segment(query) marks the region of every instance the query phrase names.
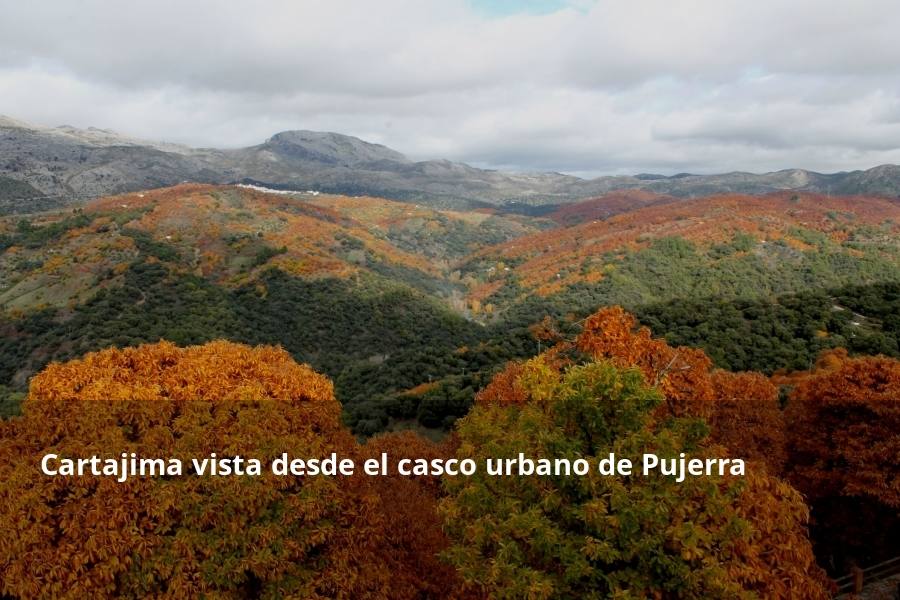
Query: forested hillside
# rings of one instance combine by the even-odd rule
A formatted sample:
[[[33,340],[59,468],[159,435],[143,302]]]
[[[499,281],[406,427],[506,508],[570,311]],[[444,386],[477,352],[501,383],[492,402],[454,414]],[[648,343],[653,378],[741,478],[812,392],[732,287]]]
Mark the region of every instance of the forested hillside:
[[[10,395],[25,390],[29,376],[52,360],[62,360],[108,346],[124,346],[163,339],[186,345],[222,338],[253,343],[277,343],[334,378],[351,418],[361,432],[383,430],[389,418],[416,419],[440,428],[467,410],[470,400],[457,399],[455,409],[441,401],[436,411],[420,413],[418,400],[395,410],[382,407],[419,384],[453,375],[480,381],[480,371],[533,349],[534,343],[519,335],[492,342],[484,327],[467,318],[464,284],[453,270],[453,261],[475,249],[533,231],[545,224],[514,216],[441,212],[383,200],[322,197],[299,199],[240,187],[186,186],[103,199],[71,212],[8,219],[3,222],[0,302],[4,310],[0,348],[0,380]],[[6,401],[4,410],[14,410],[13,402]]]
[[[183,345],[223,338],[246,343],[274,343],[333,378],[348,423],[360,435],[414,424],[442,430],[468,411],[475,393],[509,360],[524,357],[580,332],[580,320],[603,305],[623,305],[672,343],[703,347],[720,368],[768,372],[810,369],[820,350],[842,346],[855,353],[898,355],[900,284],[899,203],[875,198],[833,198],[806,195],[724,196],[685,201],[636,191],[610,194],[534,218],[487,209],[471,212],[439,211],[419,205],[364,197],[268,193],[243,187],[184,185],[161,190],[104,198],[67,212],[7,217],[0,223],[0,331],[0,382],[4,387],[3,412],[14,412],[31,375],[52,360],[63,360],[109,346],[127,346],[164,339]]]
[[[604,220],[596,220],[520,238],[475,254],[464,268],[483,284],[472,291],[472,296],[509,298],[550,295],[577,284],[604,284],[640,302],[723,294],[737,297],[794,291],[814,286],[854,282],[861,277],[870,280],[897,274],[897,234],[900,229],[900,202],[887,199],[786,194],[759,196],[732,195],[666,203],[621,213]]]

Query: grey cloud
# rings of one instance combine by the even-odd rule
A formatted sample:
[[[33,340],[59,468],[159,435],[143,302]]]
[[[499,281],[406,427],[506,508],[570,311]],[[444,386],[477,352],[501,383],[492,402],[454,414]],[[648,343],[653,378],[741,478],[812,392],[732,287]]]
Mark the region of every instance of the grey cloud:
[[[385,0],[380,2],[264,0],[252,3],[193,0],[44,2],[32,3],[0,0],[0,113],[44,124],[109,127],[131,135],[199,145],[236,146],[257,143],[279,130],[302,128],[338,131],[389,145],[415,158],[445,157],[492,167],[599,174],[608,172],[766,170],[788,167],[840,170],[900,161],[900,37],[900,3],[886,0],[773,0],[597,1],[586,10],[488,19],[473,11],[464,0]]]

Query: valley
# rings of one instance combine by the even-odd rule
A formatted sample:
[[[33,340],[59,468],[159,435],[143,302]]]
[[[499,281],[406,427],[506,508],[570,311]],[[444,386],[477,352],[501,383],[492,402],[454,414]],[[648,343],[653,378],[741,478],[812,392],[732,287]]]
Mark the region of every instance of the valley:
[[[442,210],[415,203],[341,195],[272,193],[247,187],[184,184],[173,187],[99,198],[76,208],[3,218],[0,224],[0,332],[0,372],[5,412],[13,411],[31,376],[50,361],[68,359],[108,346],[129,346],[165,339],[184,346],[221,338],[253,344],[276,343],[333,379],[349,425],[360,435],[413,426],[440,432],[468,411],[474,396],[507,361],[525,357],[578,333],[581,319],[602,306],[620,304],[673,343],[703,347],[719,367],[770,372],[808,369],[821,350],[839,346],[861,353],[899,355],[897,315],[900,301],[900,203],[882,198],[783,193],[760,196],[722,195],[687,200],[639,191],[616,192],[533,216],[487,207],[471,211]]]

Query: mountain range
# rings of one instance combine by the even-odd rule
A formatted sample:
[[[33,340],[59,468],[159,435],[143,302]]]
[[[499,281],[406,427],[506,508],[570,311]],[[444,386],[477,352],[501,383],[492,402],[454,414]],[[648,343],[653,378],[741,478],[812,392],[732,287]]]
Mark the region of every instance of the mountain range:
[[[81,129],[69,126],[43,127],[0,116],[0,208],[5,212],[33,212],[99,196],[168,186],[187,181],[205,183],[252,183],[278,189],[310,190],[351,195],[367,195],[422,203],[433,207],[462,209],[502,205],[528,210],[532,207],[564,204],[619,190],[637,189],[678,197],[694,197],[722,193],[762,194],[786,189],[840,195],[900,196],[900,165],[883,165],[868,170],[824,174],[801,169],[790,169],[761,174],[735,172],[713,175],[678,174],[671,176],[644,174],[586,179],[559,173],[515,173],[484,169],[446,160],[414,161],[389,148],[337,133],[305,131],[281,131],[259,145],[235,149],[192,148],[187,146],[134,139],[109,130],[93,128]]]

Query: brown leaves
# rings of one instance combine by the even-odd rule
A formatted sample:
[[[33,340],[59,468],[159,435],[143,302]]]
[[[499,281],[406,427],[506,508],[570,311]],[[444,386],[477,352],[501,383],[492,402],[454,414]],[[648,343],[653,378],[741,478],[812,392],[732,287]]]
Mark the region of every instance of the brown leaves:
[[[766,464],[772,474],[780,474],[785,460],[785,431],[784,416],[779,406],[777,388],[762,374],[750,372],[736,373],[720,370],[714,370],[711,378],[716,397],[713,411],[709,418],[712,440],[729,448],[736,456]]]
[[[578,349],[596,358],[607,358],[620,367],[636,366],[642,371],[648,383],[658,386],[665,396],[665,403],[659,413],[674,416],[708,416],[712,409],[714,394],[710,378],[711,361],[701,350],[683,347],[672,348],[663,340],[653,338],[646,327],[636,328],[636,319],[617,305],[600,310],[585,321],[583,329],[576,342]]]
[[[387,453],[390,476],[369,478],[367,482],[376,489],[380,502],[379,507],[384,523],[385,547],[381,551],[381,557],[388,565],[392,580],[391,598],[413,600],[417,598],[453,598],[461,595],[461,581],[453,568],[439,559],[439,554],[448,548],[449,543],[437,513],[437,502],[442,493],[440,479],[436,477],[404,477],[396,474],[397,461],[403,458],[424,458],[428,460],[451,457],[453,453],[449,443],[433,443],[410,431],[379,435],[371,439],[361,448],[359,464],[368,458],[380,460],[382,453]]]
[[[798,384],[791,396],[787,412],[790,426],[793,467],[791,477],[797,486],[812,498],[833,495],[869,497],[895,509],[900,509],[900,434],[900,361],[883,357],[849,359],[844,355],[829,355],[818,363],[812,375]]]
[[[48,451],[67,457],[114,456],[127,451],[150,457],[201,458],[211,453],[259,458],[264,464],[284,452],[295,457],[323,457],[333,451],[357,459],[357,471],[365,458],[439,458],[453,455],[455,439],[436,445],[408,432],[377,437],[361,447],[344,428],[330,382],[279,349],[218,342],[185,349],[163,342],[136,348],[102,351],[65,364],[53,364],[33,379],[22,418],[0,423],[0,593],[19,597],[242,597],[253,595],[354,598],[446,597],[461,594],[460,575],[437,558],[449,545],[435,509],[444,493],[437,478],[374,477],[306,478],[272,476],[230,477],[133,478],[124,483],[97,477],[46,477],[37,464]],[[600,361],[637,369],[664,397],[650,428],[673,422],[668,417],[704,417],[710,425],[712,443],[728,447],[730,456],[753,459],[743,486],[723,488],[712,499],[736,510],[737,541],[708,555],[726,569],[729,582],[767,597],[823,597],[822,584],[803,526],[810,514],[797,491],[773,477],[785,462],[785,427],[776,389],[762,374],[718,372],[701,350],[672,347],[636,325],[634,317],[614,306],[589,317],[575,347]],[[844,352],[827,353],[814,371],[799,380],[789,403],[790,480],[814,502],[826,499],[863,499],[896,516],[900,503],[900,362],[884,358],[849,359]],[[572,364],[571,346],[560,344],[530,362],[511,364],[477,395],[478,409],[493,414],[544,409],[559,400],[560,377]],[[685,514],[713,500],[700,493],[672,506]],[[506,444],[511,432],[501,427],[491,436]],[[693,539],[694,525],[681,518],[685,539]],[[603,549],[592,542],[581,547],[599,556]],[[487,523],[504,516],[506,508],[486,517]],[[642,420],[635,435],[651,435]],[[535,441],[527,427],[521,440]]]
[[[801,496],[791,487],[752,463],[745,477],[690,477],[682,482],[643,476],[609,477],[593,472],[574,483],[566,478],[498,477],[447,478],[444,482],[448,494],[439,504],[453,545],[447,553],[471,587],[482,586],[492,598],[608,596],[718,598],[758,597],[828,599],[825,576],[816,564],[806,531],[808,512]],[[492,382],[468,416],[459,422],[457,456],[484,460],[498,456],[566,456],[568,452],[595,463],[612,450],[618,457],[651,451],[676,455],[687,448],[686,432],[694,436],[693,419],[649,419],[659,396],[633,367],[616,371],[608,357],[578,365],[551,365],[541,356],[522,364],[512,364]],[[741,417],[743,427],[753,427],[752,402],[777,410],[775,389],[759,374],[707,374],[707,381],[727,404],[718,418]],[[737,456],[707,442],[692,438],[690,452],[702,456]],[[621,346],[630,347],[630,328],[622,328]]]
[[[744,479],[745,486],[736,503],[737,513],[753,525],[748,537],[734,549],[739,559],[730,564],[731,575],[741,582],[743,588],[755,591],[763,598],[799,598],[824,600],[831,597],[828,591],[831,585],[824,572],[817,564],[806,534],[805,526],[809,517],[809,511],[800,494],[789,485],[774,477],[757,472],[751,467]]]
[[[0,538],[1,592],[23,598],[46,596],[79,598],[117,595],[139,597],[158,595],[174,598],[245,596],[248,590],[282,595],[387,598],[390,594],[390,574],[381,559],[386,523],[376,490],[354,479],[277,477],[267,472],[257,477],[215,477],[133,478],[123,483],[100,477],[47,477],[40,472],[38,461],[48,451],[64,457],[117,457],[124,451],[147,457],[180,458],[185,465],[214,451],[221,457],[239,455],[256,458],[266,464],[283,451],[297,457],[323,457],[332,451],[351,456],[357,444],[340,423],[340,409],[328,380],[292,360],[284,350],[268,347],[252,348],[223,341],[181,349],[165,342],[122,350],[105,350],[65,364],[54,364],[34,378],[22,418],[0,431],[0,523],[6,535]]]
[[[506,405],[524,404],[528,398],[526,393],[519,380],[524,368],[522,363],[513,361],[507,364],[504,369],[493,377],[489,384],[477,393],[475,399],[477,403]]]
[[[778,390],[763,375],[756,373],[733,373],[712,369],[712,363],[702,350],[685,347],[672,348],[663,339],[654,339],[646,327],[637,327],[636,319],[619,306],[602,308],[586,319],[582,331],[575,343],[577,349],[597,359],[608,360],[620,367],[638,367],[643,374],[647,382],[659,388],[665,400],[656,413],[656,417],[703,417],[710,424],[712,440],[729,448],[734,456],[766,463],[773,473],[780,473],[784,460],[784,418],[778,403]],[[534,360],[526,363],[510,362],[475,398],[481,404],[520,405],[530,401],[522,382],[536,367]],[[560,343],[543,354],[541,364],[557,371],[566,365],[562,353],[568,348]]]
[[[820,358],[815,369],[800,379],[789,399],[787,408],[789,465],[787,475],[792,484],[803,492],[811,506],[814,520],[812,531],[820,557],[839,572],[847,570],[852,564],[868,565],[896,556],[900,537],[900,396],[900,361],[882,357],[848,358],[846,352],[829,352]]]

